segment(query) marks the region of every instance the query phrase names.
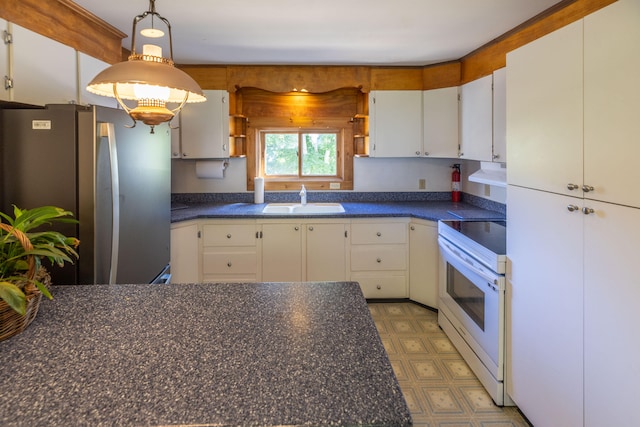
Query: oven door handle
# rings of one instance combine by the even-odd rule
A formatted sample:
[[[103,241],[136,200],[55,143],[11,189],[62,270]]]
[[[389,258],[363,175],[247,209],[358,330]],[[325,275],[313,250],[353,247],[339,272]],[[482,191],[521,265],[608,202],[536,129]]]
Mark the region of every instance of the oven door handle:
[[[480,263],[475,261],[469,256],[461,250],[440,236],[438,240],[439,245],[445,259],[455,260],[463,264],[474,273],[491,283],[495,285],[499,285],[499,280],[500,276],[485,267]]]

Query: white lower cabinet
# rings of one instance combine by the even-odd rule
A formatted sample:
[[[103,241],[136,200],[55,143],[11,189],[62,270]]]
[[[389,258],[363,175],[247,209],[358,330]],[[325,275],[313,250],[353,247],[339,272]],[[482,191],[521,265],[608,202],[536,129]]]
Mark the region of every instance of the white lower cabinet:
[[[380,219],[364,220],[352,220],[351,229],[351,280],[359,282],[365,298],[408,298],[408,292],[408,221],[394,218],[388,221]]]
[[[261,242],[262,246],[262,281],[342,281],[347,279],[347,262],[348,222],[341,220],[329,220],[300,220],[293,222],[286,220],[274,220],[262,222]]]
[[[433,308],[438,308],[439,250],[437,242],[438,231],[437,226],[437,222],[431,221],[412,219],[409,226],[409,298],[412,300]]]
[[[605,203],[585,200],[585,206],[594,210],[593,214],[584,217],[584,319],[584,398],[585,426],[591,427],[606,426],[640,426],[640,414],[637,410],[637,385],[640,378],[638,326],[638,302],[640,298],[638,251],[640,240],[640,209]]]
[[[171,283],[196,283],[200,281],[200,277],[199,260],[200,256],[199,252],[198,221],[188,221],[172,224],[170,234],[170,255],[171,277]]]
[[[583,295],[583,226],[582,199],[508,185],[507,192],[508,207],[507,214],[507,248],[508,256],[506,297],[507,329],[507,392],[535,427],[583,426]],[[568,206],[576,206],[569,211]]]
[[[437,237],[437,223],[424,220],[411,220],[411,231],[408,218],[343,219],[309,219],[294,218],[290,219],[221,219],[197,220],[173,224],[171,234],[171,249],[172,283],[200,282],[341,281],[351,280],[359,283],[366,298],[409,298],[431,307],[437,307],[438,260]]]
[[[224,221],[206,222],[202,224],[202,281],[207,282],[256,282],[260,279],[259,262],[260,253],[258,249],[259,229],[255,221],[249,220],[230,220]]]

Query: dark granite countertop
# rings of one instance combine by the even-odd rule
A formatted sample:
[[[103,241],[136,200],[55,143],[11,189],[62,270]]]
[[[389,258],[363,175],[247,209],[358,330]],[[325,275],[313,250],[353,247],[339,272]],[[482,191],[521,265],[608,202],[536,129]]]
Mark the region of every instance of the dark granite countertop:
[[[208,203],[184,205],[181,209],[172,210],[172,222],[179,222],[193,219],[214,218],[259,218],[263,219],[272,218],[346,218],[369,217],[410,217],[435,221],[442,219],[504,219],[505,214],[495,211],[485,209],[463,202],[456,203],[448,201],[416,201],[412,202],[341,202],[345,210],[345,213],[322,215],[285,215],[263,214],[262,211],[266,204],[239,203]]]
[[[217,426],[324,425],[406,426],[411,424],[410,414],[358,284],[354,282],[309,283],[54,286],[54,301],[43,300],[38,316],[26,331],[0,343],[0,379],[1,385],[0,426],[88,426],[213,425]]]

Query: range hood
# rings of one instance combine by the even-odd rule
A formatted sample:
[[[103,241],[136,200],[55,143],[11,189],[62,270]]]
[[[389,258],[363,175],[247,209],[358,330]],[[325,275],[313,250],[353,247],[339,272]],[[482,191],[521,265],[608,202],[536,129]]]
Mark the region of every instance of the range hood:
[[[474,182],[501,187],[506,187],[506,165],[503,163],[481,162],[481,168],[469,176],[468,180]]]

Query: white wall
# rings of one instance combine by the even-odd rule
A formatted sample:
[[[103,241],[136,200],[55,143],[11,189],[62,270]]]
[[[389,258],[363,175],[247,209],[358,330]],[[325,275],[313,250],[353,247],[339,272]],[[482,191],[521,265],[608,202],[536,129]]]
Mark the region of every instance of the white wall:
[[[363,192],[421,191],[436,192],[451,191],[451,164],[462,163],[462,188],[464,192],[501,203],[506,203],[506,190],[502,188],[469,182],[468,175],[479,169],[481,163],[473,161],[460,161],[456,159],[394,158],[354,158],[354,191]],[[172,160],[172,193],[225,193],[246,192],[246,158],[231,158],[223,179],[200,179],[195,176],[195,160]],[[426,190],[419,190],[419,179],[426,179]]]

